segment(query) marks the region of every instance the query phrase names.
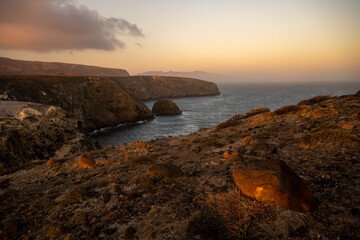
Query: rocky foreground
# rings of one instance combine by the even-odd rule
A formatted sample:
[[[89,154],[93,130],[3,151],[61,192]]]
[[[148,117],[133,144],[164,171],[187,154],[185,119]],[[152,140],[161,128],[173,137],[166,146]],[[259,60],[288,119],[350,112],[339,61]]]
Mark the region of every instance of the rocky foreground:
[[[245,115],[238,114],[222,124],[187,135],[114,146],[92,151],[82,156],[74,156],[58,159],[50,159],[33,167],[0,177],[0,239],[7,239],[295,239],[360,239],[360,207],[360,91],[356,94],[332,98],[323,96],[303,101],[297,105],[284,107],[273,112],[266,108],[253,110]],[[295,185],[284,186],[288,191],[285,195],[300,204],[293,208],[290,202],[276,204],[270,199],[265,202],[261,191],[273,190],[266,187],[273,182],[266,182],[264,187],[257,187],[253,197],[259,201],[246,197],[238,190],[233,178],[234,170],[257,166],[267,172],[269,160],[279,161],[280,165],[286,164],[290,177],[299,176],[305,185],[298,183],[298,177],[294,177]],[[295,189],[303,189],[311,191],[309,198]],[[310,199],[311,205],[302,204],[302,199]],[[280,179],[279,184],[294,182]]]

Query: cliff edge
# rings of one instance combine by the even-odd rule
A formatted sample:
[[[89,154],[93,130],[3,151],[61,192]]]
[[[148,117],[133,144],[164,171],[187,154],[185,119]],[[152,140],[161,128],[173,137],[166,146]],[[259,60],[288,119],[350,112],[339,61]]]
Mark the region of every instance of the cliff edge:
[[[126,122],[131,122],[148,119],[152,117],[152,112],[143,103],[132,97],[126,92],[121,87],[117,82],[109,78],[103,77],[79,76],[0,76],[0,100],[6,100],[32,102],[50,105],[58,106],[64,109],[70,114],[81,122],[83,128],[90,131],[104,127]]]
[[[8,58],[0,57],[0,74],[5,74],[28,75],[50,75],[54,74],[75,75],[83,75],[118,76],[129,76],[129,74],[126,70],[122,69],[112,68],[107,68],[77,64],[62,63],[56,62],[24,61],[26,60],[16,60]]]
[[[206,81],[192,78],[176,77],[150,76],[130,76],[128,77],[121,77],[111,78],[119,83],[128,92],[134,96],[142,100],[146,100],[164,98],[191,97],[189,96],[206,96],[219,95],[220,93],[218,88],[216,84],[211,82]]]

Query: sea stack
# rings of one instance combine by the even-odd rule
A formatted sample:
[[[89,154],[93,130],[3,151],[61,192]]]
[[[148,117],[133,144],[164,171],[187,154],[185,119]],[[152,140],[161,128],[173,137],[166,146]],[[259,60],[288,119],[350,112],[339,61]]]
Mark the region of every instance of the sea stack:
[[[156,116],[165,115],[177,115],[182,113],[182,112],[176,104],[176,103],[170,100],[162,99],[158,99],[154,104],[152,110],[153,114],[158,115]]]

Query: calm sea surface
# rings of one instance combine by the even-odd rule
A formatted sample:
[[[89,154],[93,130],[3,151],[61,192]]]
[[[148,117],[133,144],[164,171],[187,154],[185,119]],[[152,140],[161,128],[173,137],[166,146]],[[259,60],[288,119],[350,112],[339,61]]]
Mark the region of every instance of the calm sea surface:
[[[285,85],[277,84],[273,85],[239,84],[218,84],[221,95],[208,97],[196,97],[172,99],[179,107],[184,112],[180,115],[176,116],[158,116],[154,120],[131,125],[124,125],[117,128],[110,129],[103,129],[93,135],[102,146],[114,145],[118,145],[138,140],[149,140],[154,138],[158,138],[188,134],[198,130],[216,125],[226,120],[235,114],[240,113],[246,113],[251,109],[266,106],[270,107],[271,111],[286,105],[296,104],[300,101],[314,96],[326,94],[336,96],[348,94],[352,94],[360,90],[360,81],[349,83],[334,83]],[[151,109],[155,101],[148,101],[144,103]]]

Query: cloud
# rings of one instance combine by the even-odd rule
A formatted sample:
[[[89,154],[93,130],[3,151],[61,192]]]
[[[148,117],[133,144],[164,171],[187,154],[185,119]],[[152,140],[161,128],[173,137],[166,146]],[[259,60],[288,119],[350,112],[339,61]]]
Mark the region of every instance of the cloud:
[[[137,42],[135,42],[135,45],[139,47],[139,48],[143,48],[143,45],[141,43]]]
[[[136,25],[131,23],[124,19],[114,18],[107,18],[99,14],[97,11],[91,10],[85,6],[77,4],[72,0],[0,0],[0,49],[17,49],[41,51],[81,50],[86,49],[114,50],[117,48],[125,48],[125,43],[119,39],[119,35],[125,35],[137,37],[143,37],[143,33]]]

